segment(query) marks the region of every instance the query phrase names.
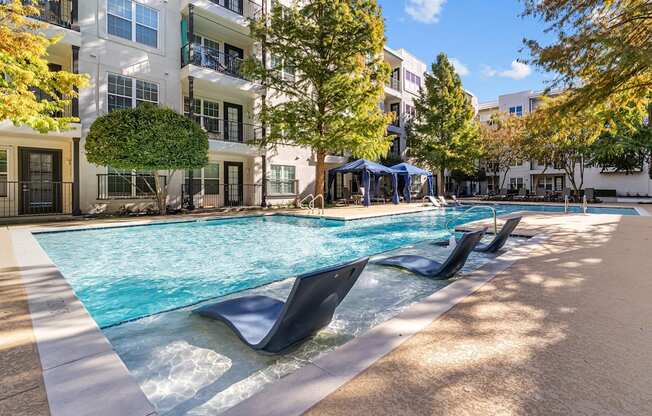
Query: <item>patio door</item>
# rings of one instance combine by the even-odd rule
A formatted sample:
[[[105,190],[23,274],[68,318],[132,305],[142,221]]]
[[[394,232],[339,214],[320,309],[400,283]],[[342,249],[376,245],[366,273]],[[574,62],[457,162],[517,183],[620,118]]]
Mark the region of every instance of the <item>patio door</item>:
[[[62,209],[61,157],[61,150],[39,149],[19,148],[19,176],[20,190],[19,194],[20,204],[20,214],[25,215],[60,213]]]
[[[224,140],[234,142],[243,142],[244,138],[243,125],[242,121],[243,117],[243,106],[241,105],[224,102]]]
[[[228,72],[233,75],[241,77],[240,66],[244,58],[244,50],[226,43],[224,45],[225,64]]]
[[[244,205],[243,196],[243,162],[224,162],[225,176],[225,206],[240,206]]]

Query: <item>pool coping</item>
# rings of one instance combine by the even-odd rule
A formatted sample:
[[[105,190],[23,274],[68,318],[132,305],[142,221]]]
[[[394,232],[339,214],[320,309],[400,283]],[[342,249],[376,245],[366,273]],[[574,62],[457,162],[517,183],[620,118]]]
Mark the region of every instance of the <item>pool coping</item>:
[[[334,350],[323,355],[287,376],[270,384],[261,391],[224,412],[221,416],[247,416],[255,414],[264,414],[268,416],[290,416],[302,414],[419,332],[423,330],[464,299],[475,292],[499,274],[510,267],[517,261],[528,257],[527,248],[541,244],[548,239],[547,235],[540,233],[531,238],[521,246],[514,248],[498,257],[496,262],[485,265],[442,288],[423,300],[414,304],[393,318],[378,325]]]
[[[42,371],[44,384],[51,416],[87,415],[91,416],[112,416],[118,414],[126,416],[152,416],[157,414],[156,410],[147,398],[136,381],[63,276],[37,242],[29,229],[20,229],[9,232],[18,272],[27,294],[27,300]]]
[[[292,214],[283,212],[274,213],[163,220],[147,220],[130,223],[111,223],[80,225],[59,228],[37,227],[10,229],[9,233],[19,274],[27,293],[27,299],[41,364],[46,393],[52,415],[88,415],[101,416],[118,414],[128,416],[151,416],[157,414],[155,409],[105,336],[56,266],[38,243],[33,233],[128,227],[149,225],[231,219]],[[376,327],[282,379],[272,383],[265,389],[227,411],[228,415],[251,414],[258,405],[267,414],[289,414],[307,404],[313,405],[335,389],[348,381],[423,328],[519,259],[512,253],[516,248],[502,255],[496,263],[486,265],[443,288],[431,296],[415,304],[396,317]],[[520,247],[541,243],[547,236],[538,233]],[[292,396],[282,403],[277,398],[285,394]],[[297,406],[290,409],[282,407],[293,403]],[[270,413],[272,408],[283,410],[278,413]],[[518,213],[511,213],[500,217],[502,219]],[[108,402],[113,403],[110,409],[105,408]],[[473,222],[463,225],[467,227],[473,226]]]

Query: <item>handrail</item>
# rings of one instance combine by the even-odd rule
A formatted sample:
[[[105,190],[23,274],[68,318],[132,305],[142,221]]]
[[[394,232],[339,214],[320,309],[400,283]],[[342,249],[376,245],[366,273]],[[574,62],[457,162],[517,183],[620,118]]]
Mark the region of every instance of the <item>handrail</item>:
[[[319,194],[313,198],[311,202],[312,208],[313,211],[315,209],[314,204],[316,200],[321,199],[322,203],[322,206],[319,211],[320,211],[320,215],[324,215],[324,210],[323,206],[325,205],[323,194]]]
[[[568,195],[565,195],[564,198],[564,213],[566,214],[568,213],[569,205],[569,199]]]
[[[307,209],[312,210],[312,208],[310,206],[311,202],[312,204],[312,199],[314,199],[314,195],[312,194],[310,194],[308,195],[299,201],[298,205],[300,209]],[[311,199],[311,200],[308,207],[304,207],[303,204],[307,199]]]
[[[449,226],[451,222],[459,219],[475,209],[489,209],[493,213],[494,225],[494,234],[497,234],[497,212],[495,208],[487,205],[476,205],[452,218],[447,221],[445,228],[450,231]]]
[[[583,196],[583,201],[582,205],[583,213],[586,214],[588,213],[588,201],[586,195]]]

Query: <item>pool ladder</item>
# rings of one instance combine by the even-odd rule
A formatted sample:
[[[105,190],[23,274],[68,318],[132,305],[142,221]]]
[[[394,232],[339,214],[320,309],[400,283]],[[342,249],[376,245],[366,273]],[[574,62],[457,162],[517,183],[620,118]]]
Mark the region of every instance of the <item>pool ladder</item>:
[[[300,209],[308,210],[310,214],[317,212],[323,216],[324,214],[324,209],[323,207],[325,204],[324,198],[322,194],[315,196],[313,194],[309,194],[300,201],[298,205]],[[322,208],[315,208],[315,201],[321,200],[322,204]],[[303,204],[307,202],[307,206]]]
[[[497,212],[495,208],[487,205],[476,205],[448,220],[445,227],[452,235],[455,230],[454,226],[451,231],[450,225],[452,221],[457,221],[469,213],[475,210],[480,210],[482,209],[489,210],[493,213],[494,234],[497,234]]]

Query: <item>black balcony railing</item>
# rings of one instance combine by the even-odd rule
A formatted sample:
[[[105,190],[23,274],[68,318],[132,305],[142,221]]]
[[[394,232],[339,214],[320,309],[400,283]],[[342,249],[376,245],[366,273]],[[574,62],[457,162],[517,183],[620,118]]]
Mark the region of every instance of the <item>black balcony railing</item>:
[[[232,207],[260,207],[262,202],[262,185],[258,184],[224,184],[214,183],[202,185],[201,179],[193,179],[193,205],[195,208],[206,209]],[[185,208],[189,206],[190,200],[188,180],[182,186],[182,200]]]
[[[246,17],[257,18],[260,14],[262,10],[262,6],[259,4],[251,0],[209,0],[213,3],[217,5],[225,8],[230,11],[235,13]]]
[[[299,181],[297,180],[279,181],[281,180],[267,180],[267,190],[268,196],[273,197],[288,197],[297,196],[299,192]]]
[[[396,77],[390,77],[390,78],[386,84],[386,86],[387,86],[397,91],[400,91],[400,79]]]
[[[242,72],[241,68],[244,60],[238,57],[235,57],[198,44],[185,44],[181,50],[181,58],[182,68],[189,64],[206,68],[238,78],[248,80]]]
[[[393,112],[389,112],[389,114],[392,114],[394,118],[390,124],[392,126],[401,128],[401,120],[400,115],[398,112],[392,111]]]
[[[145,174],[97,174],[97,187],[98,191],[97,198],[99,200],[130,199],[149,199],[154,198],[155,180],[153,175]],[[167,180],[166,176],[159,176],[163,181],[164,186]]]
[[[28,216],[45,215],[72,214],[73,188],[73,184],[69,182],[33,181],[7,181],[0,177],[0,218],[20,216],[23,215]]]
[[[73,0],[37,0],[35,3],[30,0],[23,0],[23,4],[32,5],[39,9],[39,14],[32,16],[33,18],[52,24],[69,29],[79,30],[79,28],[73,26],[73,9],[74,7]],[[0,0],[0,4],[7,4],[11,2],[11,0]]]
[[[211,117],[194,115],[195,120],[208,134],[210,139],[230,142],[234,142],[250,144],[259,144],[262,139],[262,126],[249,123],[246,123]]]

